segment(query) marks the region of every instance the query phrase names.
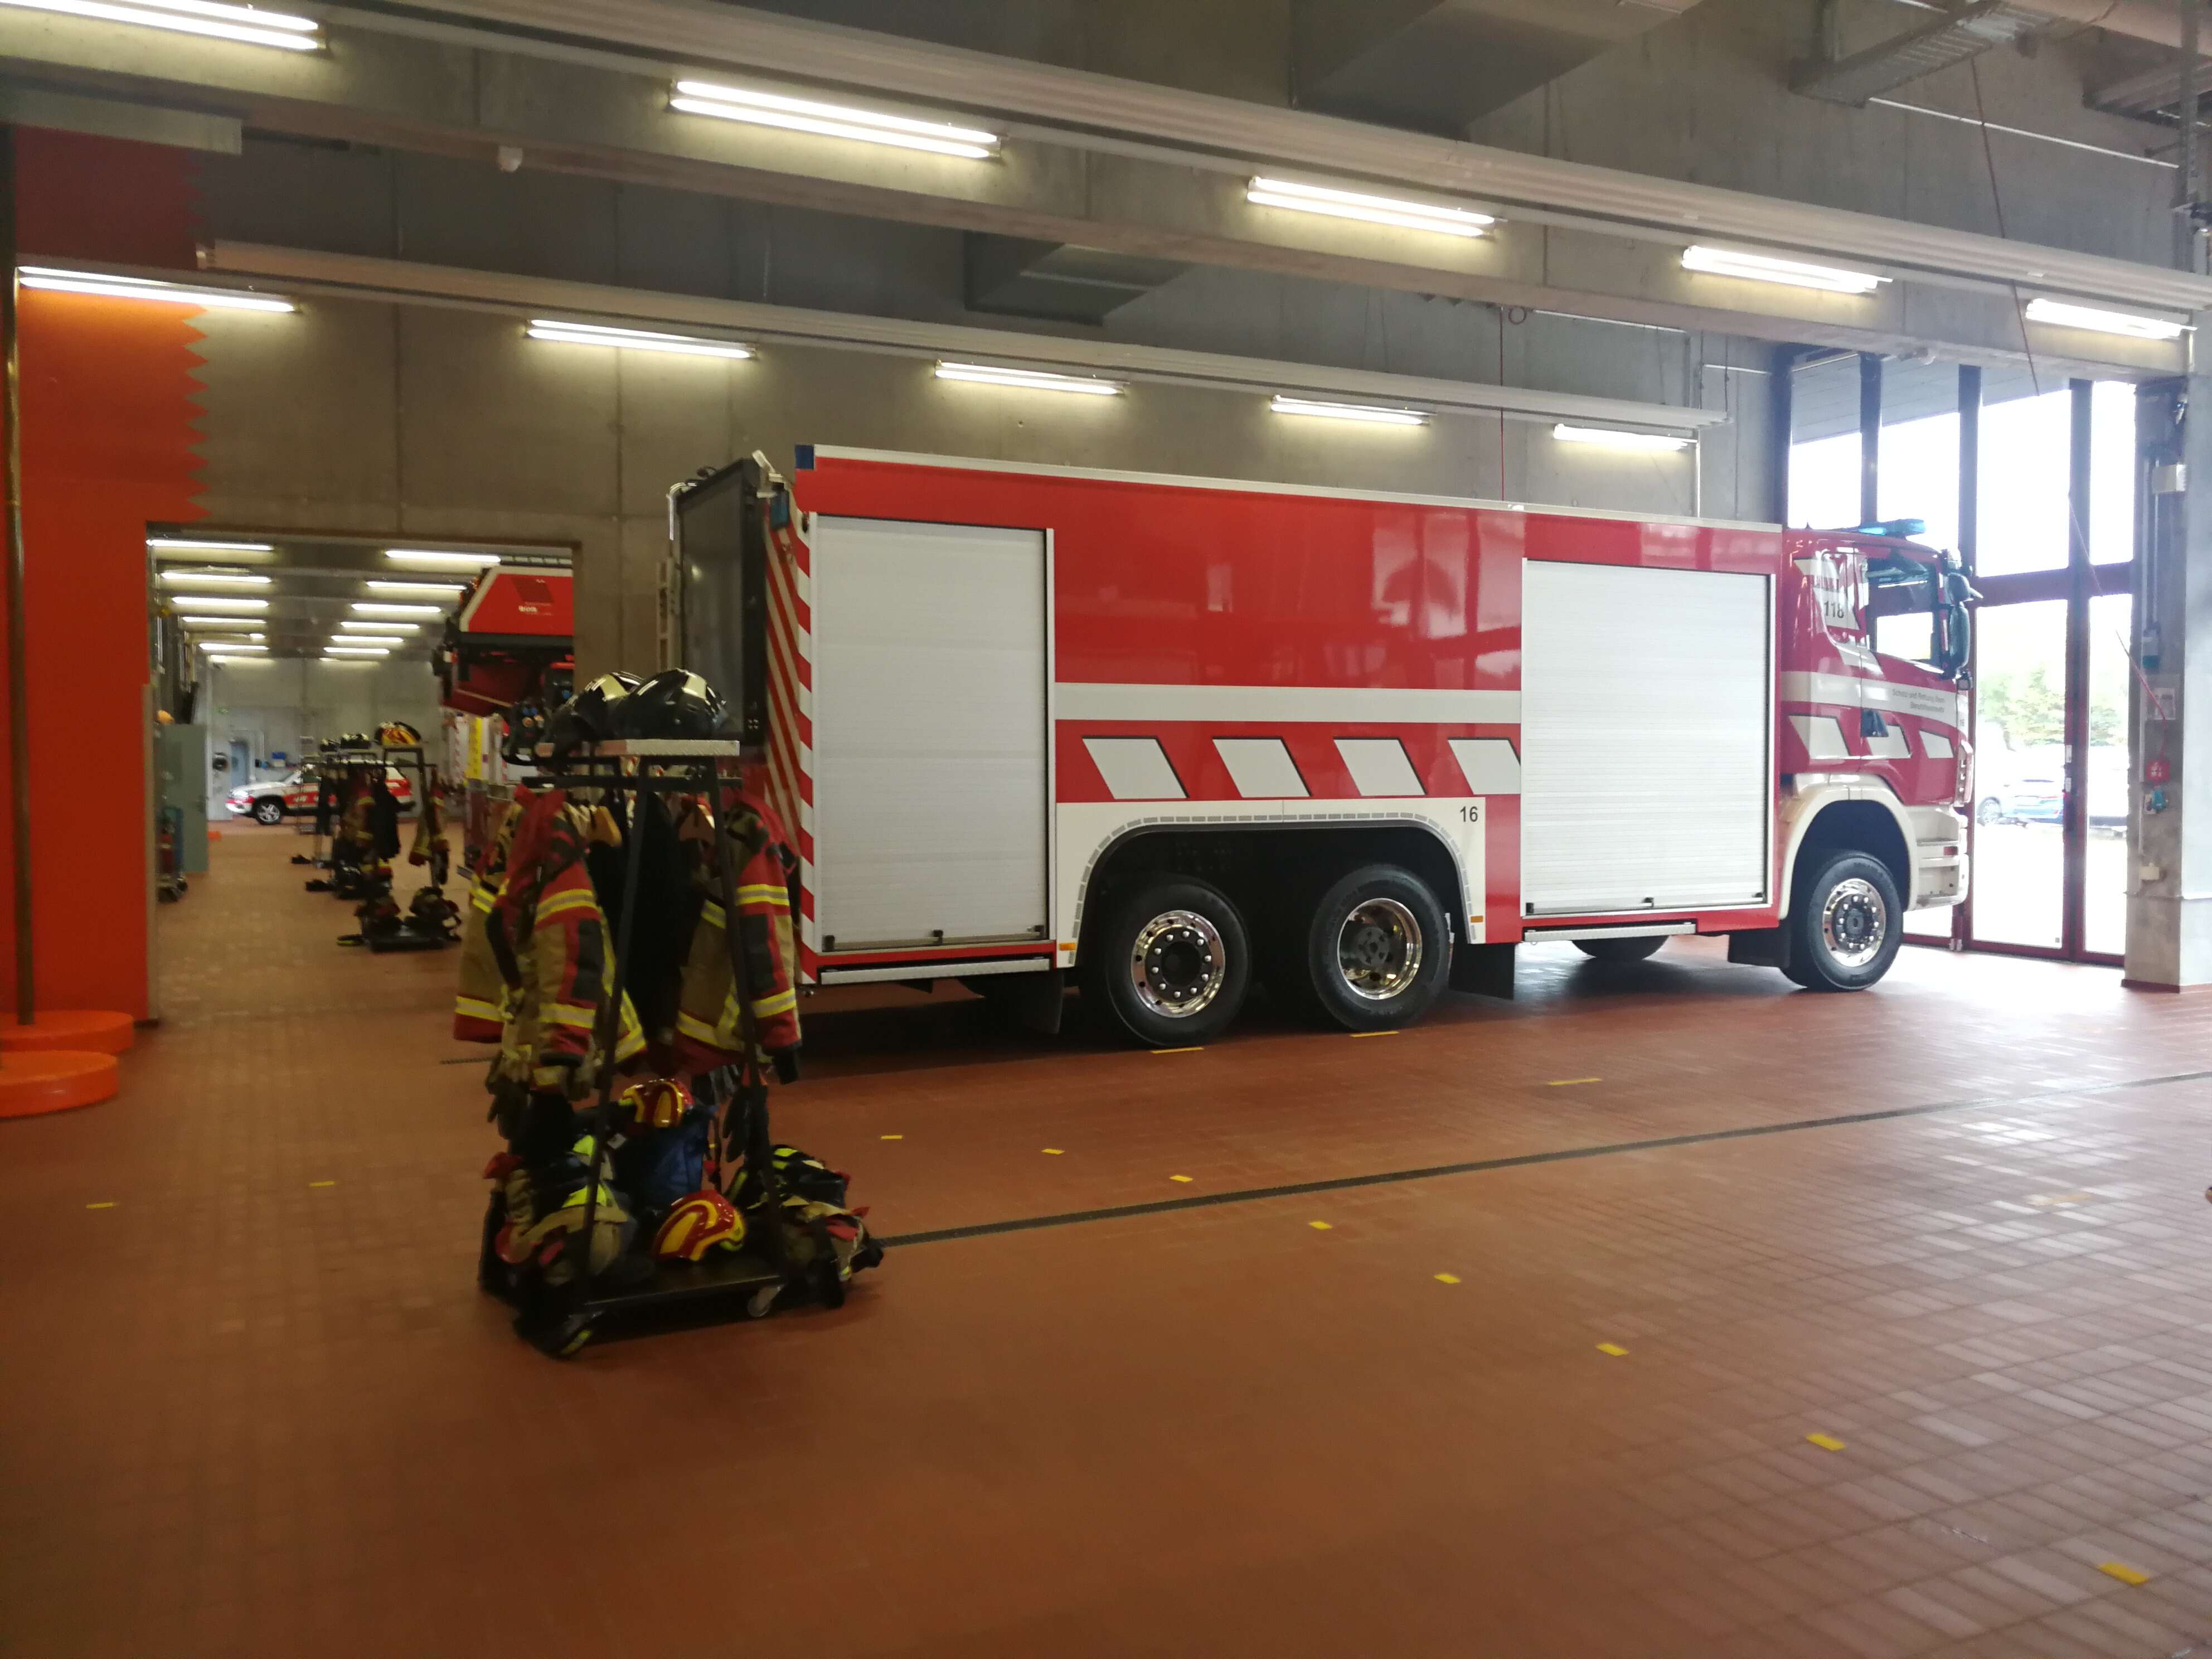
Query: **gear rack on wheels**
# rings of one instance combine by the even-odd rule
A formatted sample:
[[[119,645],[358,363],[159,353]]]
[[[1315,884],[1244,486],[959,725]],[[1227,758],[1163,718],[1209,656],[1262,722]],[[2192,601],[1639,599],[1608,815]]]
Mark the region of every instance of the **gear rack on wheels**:
[[[627,995],[642,858],[625,859],[621,909],[612,928],[611,977],[599,1017],[592,1109],[580,1115],[587,1144],[582,1224],[568,1232],[561,1246],[568,1283],[536,1289],[540,1301],[526,1337],[552,1358],[572,1358],[606,1324],[726,1305],[734,1318],[753,1318],[804,1299],[830,1307],[842,1304],[847,1289],[834,1261],[819,1255],[804,1267],[793,1260],[781,1222],[787,1194],[777,1169],[762,1068],[749,1060],[735,1092],[718,1107],[726,1148],[740,1148],[745,1166],[760,1185],[759,1225],[748,1225],[743,1246],[697,1262],[624,1256],[594,1273],[592,1261],[601,1187],[601,1159],[614,1142],[617,1029]],[[532,779],[533,786],[635,799],[648,793],[718,795],[736,781],[723,769],[738,762],[743,746],[736,741],[646,739],[601,743]],[[478,1281],[488,1291],[517,1303],[513,1273],[494,1247],[501,1220],[501,1200],[495,1190],[483,1228]],[[714,896],[730,917],[738,915],[738,872],[732,847],[718,834]],[[736,974],[737,929],[726,934]],[[533,1310],[525,1306],[518,1316],[518,1329]],[[622,820],[635,824],[638,815],[627,810]]]

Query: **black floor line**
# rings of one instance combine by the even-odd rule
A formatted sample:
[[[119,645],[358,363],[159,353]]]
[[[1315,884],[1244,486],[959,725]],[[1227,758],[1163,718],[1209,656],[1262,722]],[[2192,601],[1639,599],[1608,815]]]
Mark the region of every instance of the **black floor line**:
[[[883,1237],[883,1245],[906,1247],[1410,1182],[1910,1118],[1977,1109],[2013,1107],[2054,1098],[2096,1095],[2212,1079],[2212,1071],[2200,1071],[2044,1090],[2015,1096],[1989,1096],[1960,1100],[1437,1165],[978,1224]]]

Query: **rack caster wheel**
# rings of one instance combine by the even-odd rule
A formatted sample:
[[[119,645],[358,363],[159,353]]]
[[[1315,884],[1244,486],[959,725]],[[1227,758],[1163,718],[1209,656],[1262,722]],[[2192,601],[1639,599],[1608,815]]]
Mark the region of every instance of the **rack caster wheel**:
[[[821,1306],[831,1309],[842,1307],[846,1300],[846,1284],[838,1273],[833,1261],[817,1260],[807,1268],[810,1291]]]
[[[526,1339],[542,1352],[555,1359],[564,1360],[573,1358],[588,1344],[594,1334],[593,1322],[585,1315],[570,1315],[526,1332]]]
[[[768,1285],[755,1291],[744,1299],[741,1305],[743,1317],[749,1320],[765,1319],[774,1311],[781,1286]]]

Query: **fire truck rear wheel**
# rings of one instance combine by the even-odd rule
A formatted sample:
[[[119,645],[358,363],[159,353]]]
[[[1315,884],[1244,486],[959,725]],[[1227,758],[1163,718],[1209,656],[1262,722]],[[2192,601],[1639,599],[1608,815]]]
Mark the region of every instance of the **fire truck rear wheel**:
[[[1315,907],[1307,933],[1305,967],[1314,1000],[1326,1020],[1347,1030],[1389,1030],[1412,1024],[1425,1012],[1446,981],[1450,949],[1449,924],[1441,903],[1419,878],[1401,866],[1377,864],[1353,870],[1324,890]]]
[[[1215,887],[1190,878],[1164,875],[1142,879],[1127,896],[1112,904],[1085,963],[1085,1003],[1105,1011],[1133,1042],[1153,1048],[1194,1046],[1211,1041],[1230,1025],[1243,1004],[1251,980],[1252,956],[1247,928],[1236,906]]]
[[[1789,977],[1808,990],[1857,991],[1875,984],[1889,970],[1901,945],[1904,909],[1893,874],[1881,859],[1848,850],[1833,855],[1799,887],[1792,909]]]

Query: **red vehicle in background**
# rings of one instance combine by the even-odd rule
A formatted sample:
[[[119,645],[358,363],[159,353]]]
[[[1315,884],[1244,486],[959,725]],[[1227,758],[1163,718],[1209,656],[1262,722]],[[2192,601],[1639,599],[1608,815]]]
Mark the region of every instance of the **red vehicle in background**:
[[[764,789],[795,834],[804,982],[957,978],[1056,1011],[1070,972],[1135,1041],[1165,1047],[1205,1042],[1231,1021],[1253,983],[1340,1028],[1382,1031],[1417,1019],[1445,985],[1509,994],[1516,945],[1567,940],[1602,961],[1638,960],[1679,934],[1727,934],[1731,960],[1775,966],[1808,988],[1862,989],[1889,969],[1908,910],[1958,902],[1967,887],[1969,588],[1956,562],[1901,532],[1824,532],[800,446],[788,481],[757,456],[672,492],[680,655],[733,698]]]

